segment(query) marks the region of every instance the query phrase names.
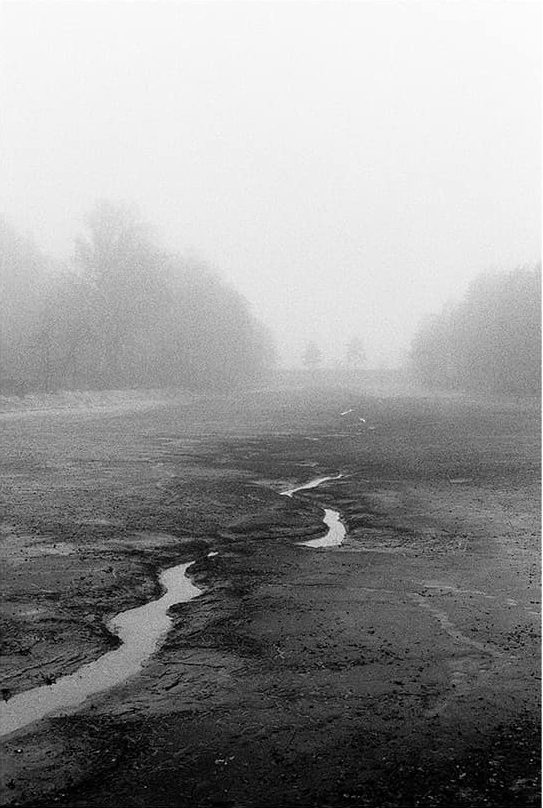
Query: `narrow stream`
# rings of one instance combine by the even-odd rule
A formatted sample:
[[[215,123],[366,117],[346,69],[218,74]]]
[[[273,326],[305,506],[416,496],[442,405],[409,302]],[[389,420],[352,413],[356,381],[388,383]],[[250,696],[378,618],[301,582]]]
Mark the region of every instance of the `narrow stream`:
[[[19,694],[5,702],[0,703],[0,736],[8,735],[56,711],[81,705],[88,697],[111,688],[139,672],[143,664],[156,650],[167,633],[172,621],[167,613],[170,606],[176,603],[189,601],[200,594],[200,590],[189,580],[186,573],[192,562],[166,569],[160,576],[160,582],[165,592],[159,599],[121,613],[108,622],[108,629],[120,638],[121,645],[71,674],[62,677],[52,684],[40,686]],[[347,535],[338,510],[324,508],[324,522],[328,529],[323,537],[298,543],[304,546],[315,548],[339,546]],[[297,492],[312,489],[330,480],[340,479],[343,475],[318,477],[304,484],[281,492],[283,496],[293,497]],[[209,556],[217,555],[213,551]]]
[[[139,671],[144,663],[157,649],[170,627],[172,620],[167,613],[170,606],[176,603],[186,602],[198,596],[201,592],[185,574],[193,561],[175,566],[164,571],[159,580],[166,592],[158,599],[119,614],[108,623],[109,630],[120,638],[122,644],[117,648],[104,654],[96,660],[83,666],[74,673],[60,678],[54,684],[40,686],[19,694],[0,704],[0,736],[6,735],[63,708],[73,708],[83,703],[86,698],[119,684]]]
[[[322,537],[303,542],[299,542],[300,545],[315,548],[321,548],[341,545],[345,538],[346,534],[346,530],[341,520],[340,513],[336,510],[328,508],[324,508],[325,515],[323,520],[328,529],[327,533]],[[316,488],[326,481],[340,479],[343,475],[339,474],[335,476],[318,477],[302,485],[281,492],[282,495],[292,498],[297,492]]]

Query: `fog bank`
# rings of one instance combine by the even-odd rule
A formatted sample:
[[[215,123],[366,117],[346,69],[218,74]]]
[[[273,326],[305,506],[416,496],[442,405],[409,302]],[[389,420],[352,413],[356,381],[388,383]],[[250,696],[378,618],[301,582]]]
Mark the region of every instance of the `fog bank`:
[[[163,243],[173,251],[191,252],[221,267],[275,335],[282,362],[298,365],[308,341],[317,343],[326,362],[337,362],[354,336],[363,341],[370,365],[393,364],[404,354],[420,319],[462,293],[480,271],[534,263],[540,256],[540,6],[533,3],[432,2],[299,3],[95,3],[1,3],[0,8],[0,151],[3,169],[0,210],[20,230],[34,233],[41,248],[60,259],[70,253],[73,233],[81,230],[83,214],[100,198],[133,201],[160,231]]]

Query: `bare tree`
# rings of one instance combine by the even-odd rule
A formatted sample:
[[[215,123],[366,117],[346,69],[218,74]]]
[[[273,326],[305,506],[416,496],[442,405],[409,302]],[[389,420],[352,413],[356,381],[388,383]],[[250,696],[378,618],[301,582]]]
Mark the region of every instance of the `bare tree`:
[[[323,357],[320,349],[314,342],[310,342],[307,346],[303,354],[303,363],[306,367],[310,369],[314,369],[319,366],[322,362]]]
[[[366,356],[363,343],[360,337],[354,336],[349,342],[347,346],[346,359],[348,366],[352,368],[360,368],[366,363]]]

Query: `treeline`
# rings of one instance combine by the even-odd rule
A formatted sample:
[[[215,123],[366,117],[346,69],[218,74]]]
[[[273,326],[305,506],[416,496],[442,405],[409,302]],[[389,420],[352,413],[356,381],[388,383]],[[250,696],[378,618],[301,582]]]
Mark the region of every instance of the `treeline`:
[[[160,248],[149,227],[128,209],[102,202],[88,215],[86,232],[76,240],[72,259],[65,267],[54,266],[31,241],[18,235],[6,223],[0,226],[0,394],[9,392],[176,386],[195,388],[227,388],[260,376],[273,364],[273,347],[269,336],[251,314],[244,299],[208,268]]]
[[[461,302],[447,309],[424,324],[417,333],[412,343],[411,358],[412,367],[420,380],[430,386],[454,389],[527,395],[540,393],[541,384],[541,266],[504,273],[480,275],[471,285]]]

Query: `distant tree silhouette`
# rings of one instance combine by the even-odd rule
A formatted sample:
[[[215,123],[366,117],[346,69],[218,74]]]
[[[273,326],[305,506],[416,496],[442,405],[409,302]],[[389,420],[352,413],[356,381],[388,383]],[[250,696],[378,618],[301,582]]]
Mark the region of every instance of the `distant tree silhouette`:
[[[522,394],[534,394],[541,390],[541,266],[518,269],[512,272],[480,275],[470,286],[462,301],[427,321],[419,330],[412,343],[411,361],[416,374],[425,384],[459,389]]]
[[[0,334],[0,363],[4,378],[14,366],[30,388],[47,390],[119,387],[179,386],[198,388],[228,388],[258,377],[274,364],[274,350],[270,336],[252,315],[244,298],[204,265],[188,261],[161,248],[148,225],[130,208],[103,202],[96,205],[87,217],[85,231],[76,241],[72,263],[44,284],[41,280],[41,257],[31,246],[0,226],[0,280],[2,284],[2,311],[10,311]]]
[[[347,346],[346,359],[348,366],[352,368],[358,368],[364,365],[366,360],[366,356],[362,340],[358,336],[354,336],[349,342]]]
[[[308,368],[315,368],[322,363],[322,359],[323,359],[321,351],[317,345],[313,341],[307,345],[307,346],[303,354],[303,364]]]

